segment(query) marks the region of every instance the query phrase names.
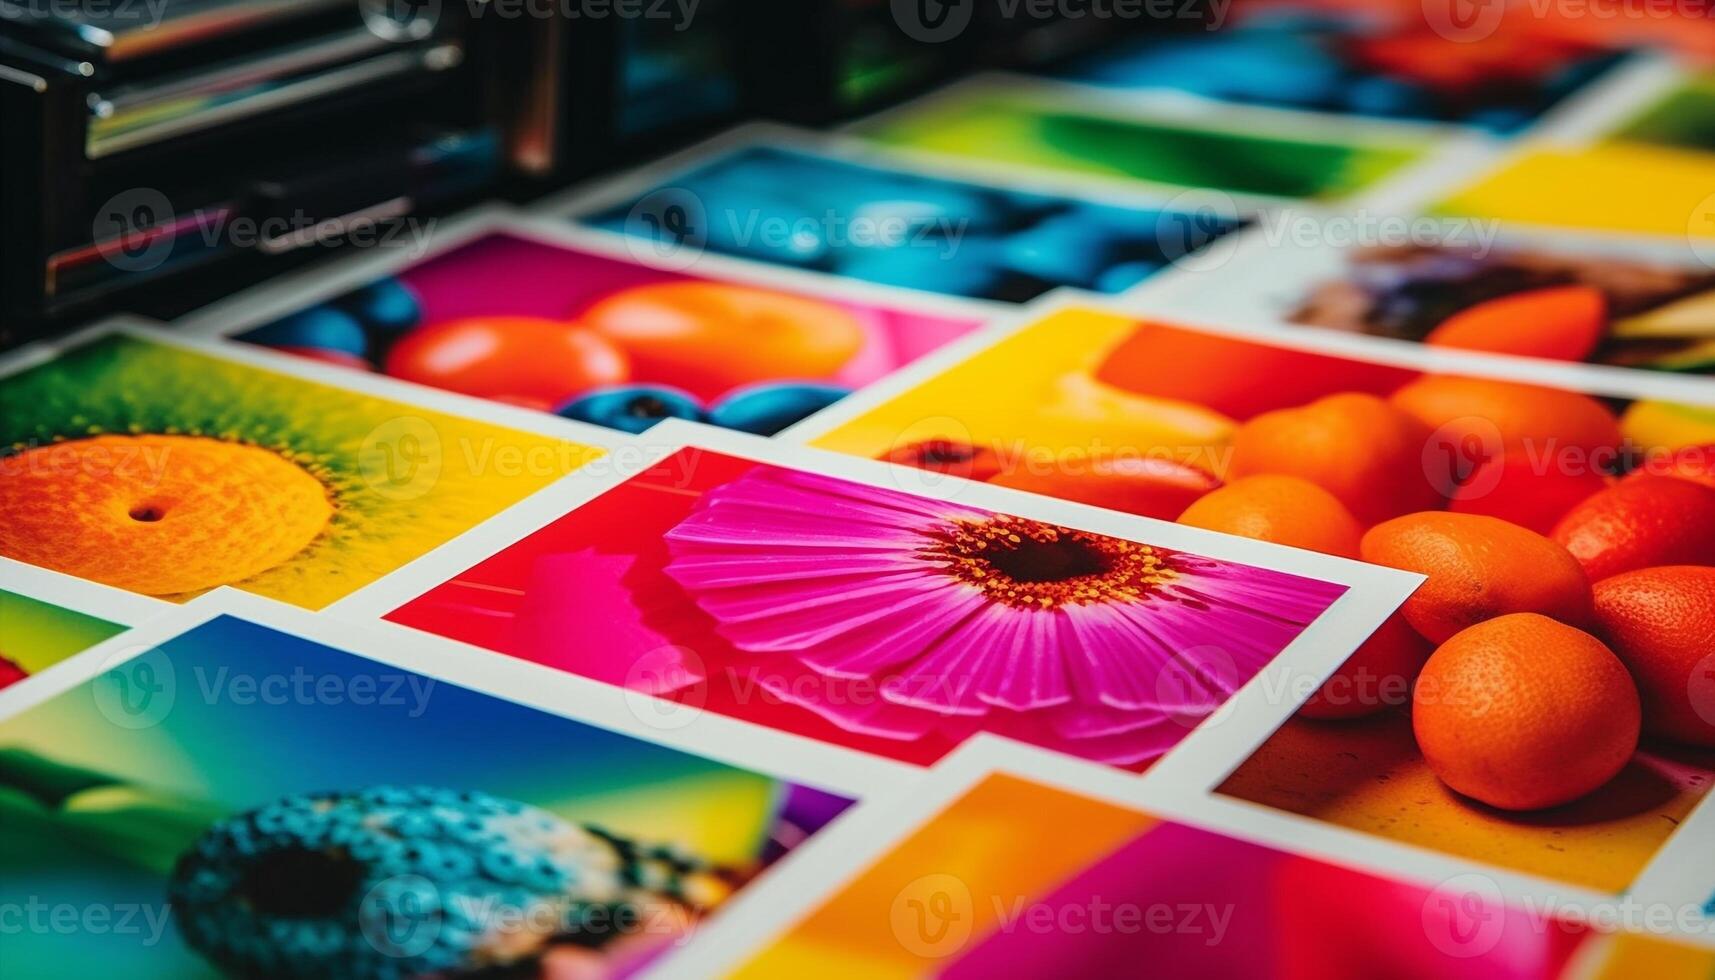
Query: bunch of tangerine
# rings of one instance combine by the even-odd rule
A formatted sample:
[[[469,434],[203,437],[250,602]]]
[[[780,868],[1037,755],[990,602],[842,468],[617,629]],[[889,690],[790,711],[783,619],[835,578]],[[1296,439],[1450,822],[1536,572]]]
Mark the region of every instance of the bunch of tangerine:
[[[1715,485],[1706,462],[1715,447],[1681,446],[1663,464],[1625,476],[1621,421],[1606,402],[1586,395],[1520,383],[1451,376],[1421,376],[1388,393],[1350,391],[1254,414],[1234,434],[1227,484],[1195,500],[1179,518],[1185,524],[1399,568],[1424,575],[1423,584],[1299,711],[1315,720],[1350,718],[1408,704],[1419,749],[1442,783],[1466,797],[1508,811],[1559,806],[1598,790],[1627,766],[1643,734],[1715,747]],[[1396,697],[1352,696],[1365,678],[1395,681]]]

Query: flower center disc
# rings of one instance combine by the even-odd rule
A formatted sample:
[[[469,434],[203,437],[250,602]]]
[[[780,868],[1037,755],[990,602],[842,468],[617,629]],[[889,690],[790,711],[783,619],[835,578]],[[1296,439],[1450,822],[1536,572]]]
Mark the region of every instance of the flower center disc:
[[[999,550],[987,559],[995,570],[1019,583],[1041,583],[1060,582],[1085,576],[1101,574],[1109,570],[1109,563],[1104,555],[1089,543],[1073,537],[1062,537],[1051,540],[1022,539],[1010,550]]]
[[[1177,574],[1171,563],[1172,553],[1146,545],[1005,514],[980,521],[958,521],[945,528],[929,532],[933,543],[920,554],[944,565],[950,574],[985,591],[994,600],[1018,607],[1051,608],[1061,605],[1140,601]]]

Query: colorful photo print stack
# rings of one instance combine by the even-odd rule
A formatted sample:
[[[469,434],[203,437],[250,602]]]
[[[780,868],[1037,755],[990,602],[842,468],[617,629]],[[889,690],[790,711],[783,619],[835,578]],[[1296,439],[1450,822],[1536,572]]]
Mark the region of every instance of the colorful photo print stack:
[[[83,681],[0,721],[0,902],[29,921],[7,937],[6,968],[21,975],[144,978],[305,978],[391,980],[413,977],[595,977],[627,975],[690,938],[707,914],[848,805],[844,799],[529,708],[227,614],[86,667]]]
[[[56,351],[40,362],[23,361],[0,379],[0,552],[2,556],[145,595],[180,601],[224,584],[308,608],[320,607],[388,573],[575,469],[601,453],[589,446],[308,380],[283,365],[277,370],[148,330],[106,331]]]
[[[745,145],[663,176],[649,186],[575,220],[610,231],[628,233],[674,249],[692,247],[793,268],[828,272],[860,281],[979,299],[1024,302],[1063,285],[1104,293],[1120,293],[1242,224],[1239,216],[1161,205],[1110,203],[940,177],[876,165],[873,153],[852,161],[816,151],[792,131],[765,129]],[[764,221],[799,230],[790,236],[761,235]],[[673,220],[673,214],[696,216],[691,222]]]
[[[854,125],[855,133],[894,148],[929,153],[958,166],[1036,173],[1067,181],[1094,178],[1184,189],[1203,188],[1263,201],[1335,201],[1369,190],[1429,157],[1439,143],[1427,134],[1375,133],[1345,121],[1311,120],[1258,108],[1194,114],[1152,107],[1131,95],[1085,86],[1004,76],[983,76]]]
[[[1193,547],[1223,544],[1214,536],[1177,536],[1172,547],[1151,540],[1149,524],[1119,520],[1120,537],[949,498],[931,497],[691,445],[607,487],[568,513],[542,500],[514,543],[448,550],[349,610],[804,737],[911,764],[929,765],[977,732],[994,732],[1093,760],[1139,769],[1166,751],[1317,622],[1349,590],[1376,602],[1342,621],[1355,638],[1391,612],[1409,585],[1361,578],[1362,565],[1293,566],[1265,553],[1253,564],[1199,554]]]
[[[1054,71],[1066,80],[1131,90],[1172,90],[1216,100],[1374,119],[1456,123],[1507,136],[1531,124],[1547,109],[1601,75],[1623,56],[1605,43],[1574,36],[1558,36],[1533,17],[1507,18],[1492,32],[1470,31],[1468,36],[1441,31],[1415,6],[1385,12],[1374,7],[1340,10],[1331,5],[1239,3],[1220,30],[1181,32],[1126,41]]]
[[[917,815],[903,835],[877,832],[823,878],[840,884],[771,935],[729,975],[750,980],[807,976],[885,978],[1035,976],[1102,977],[1136,974],[1140,964],[1157,964],[1177,977],[1253,977],[1274,980],[1465,977],[1477,980],[1619,980],[1632,977],[1695,980],[1715,969],[1715,952],[1645,935],[1601,932],[1573,916],[1508,904],[1492,884],[1455,879],[1437,886],[1389,879],[1151,816],[1067,789],[1004,773],[990,773],[953,790],[955,797]]]
[[[520,406],[630,433],[642,432],[663,418],[684,418],[766,436],[977,326],[977,314],[944,312],[892,299],[842,299],[774,285],[716,279],[641,265],[619,249],[615,255],[506,232],[493,232],[350,291],[257,325],[234,306],[198,317],[201,324],[252,343],[450,391]]]
[[[1495,377],[1423,371],[1308,349],[1309,336],[1274,342],[1069,308],[1019,328],[949,368],[897,383],[796,433],[822,447],[929,468],[1418,573],[1428,579],[1223,788],[1230,795],[1382,837],[1607,891],[1623,889],[1708,792],[1715,773],[1715,685],[1707,678],[1715,596],[1715,406],[1614,398]]]

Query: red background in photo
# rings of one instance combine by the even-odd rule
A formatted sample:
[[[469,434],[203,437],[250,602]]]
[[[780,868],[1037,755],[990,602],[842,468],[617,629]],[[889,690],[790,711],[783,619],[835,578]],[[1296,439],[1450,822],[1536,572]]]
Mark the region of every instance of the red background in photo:
[[[713,622],[664,571],[670,556],[662,536],[687,517],[701,494],[764,464],[688,447],[388,614],[385,619],[444,637],[621,685],[640,658],[666,644],[688,647],[710,666],[748,657],[717,635]],[[804,708],[783,701],[746,680],[711,670],[710,681],[673,693],[672,699],[779,730],[913,764],[929,765],[955,748],[960,739],[942,734],[904,741],[850,733]],[[561,598],[578,590],[596,618],[547,629],[533,610],[561,603],[538,593],[546,578]]]

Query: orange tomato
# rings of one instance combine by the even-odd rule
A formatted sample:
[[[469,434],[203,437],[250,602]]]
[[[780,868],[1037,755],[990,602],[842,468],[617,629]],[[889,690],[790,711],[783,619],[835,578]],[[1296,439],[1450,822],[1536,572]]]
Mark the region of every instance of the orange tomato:
[[[1412,718],[1416,740],[1429,767],[1450,789],[1505,810],[1536,810],[1567,803],[1600,788],[1622,770],[1634,754],[1641,729],[1640,697],[1625,666],[1602,642],[1585,632],[1533,613],[1518,613],[1477,624],[1448,639],[1428,659],[1414,694]]]
[[[1467,479],[1453,491],[1448,510],[1455,513],[1481,514],[1506,520],[1542,534],[1548,534],[1563,515],[1579,503],[1608,486],[1610,479],[1601,472],[1588,469],[1555,469],[1552,460],[1537,460],[1522,452],[1514,452],[1481,461]]]
[[[1570,361],[1583,361],[1595,350],[1608,325],[1608,304],[1605,294],[1591,286],[1571,285],[1532,290],[1489,300],[1454,314],[1433,330],[1424,341],[1430,345]]]
[[[1562,517],[1550,535],[1582,563],[1591,581],[1599,581],[1625,571],[1660,565],[1715,565],[1715,490],[1689,480],[1663,476],[1646,476],[1624,480],[1582,502]]]
[[[1499,519],[1477,515],[1430,512],[1402,516],[1370,528],[1361,541],[1360,554],[1365,561],[1427,575],[1427,579],[1400,608],[1407,620],[1421,635],[1438,644],[1467,627],[1497,616],[1517,612],[1539,613],[1581,627],[1589,623],[1592,607],[1591,586],[1577,560],[1562,547],[1540,534]]]
[[[1295,406],[1334,392],[1353,391],[1385,395],[1417,376],[1417,372],[1261,343],[1243,338],[1227,337],[1146,323],[1110,353],[1097,370],[1097,378],[1106,384],[1148,396],[1192,402],[1240,420],[1271,410]]]
[[[390,349],[383,368],[388,375],[442,389],[519,404],[556,406],[585,389],[627,381],[629,367],[624,353],[602,336],[573,324],[532,317],[497,316],[468,318],[424,326],[405,335]]]
[[[1554,388],[1480,378],[1440,375],[1426,376],[1399,389],[1389,398],[1393,405],[1423,422],[1433,433],[1424,463],[1438,460],[1454,483],[1463,482],[1478,465],[1495,456],[1518,451],[1548,461],[1547,466],[1575,465],[1586,470],[1617,454],[1622,438],[1618,420],[1609,408],[1588,395]]]
[[[1715,490],[1715,444],[1682,446],[1664,457],[1647,460],[1645,464],[1626,476],[1627,481],[1653,475],[1673,477],[1699,483]]]
[[[1350,558],[1356,558],[1363,528],[1339,500],[1320,486],[1295,476],[1268,474],[1244,477],[1211,492],[1190,504],[1178,517],[1179,524]]]
[[[859,352],[867,339],[864,327],[852,313],[834,303],[760,288],[713,282],[669,282],[634,287],[607,296],[581,313],[580,321],[622,348],[630,356],[636,380],[673,385],[709,401],[740,385],[769,380],[810,380],[831,378]]]
[[[1630,670],[1639,688],[1644,707],[1644,730],[1694,745],[1715,747],[1715,676],[1708,673],[1715,656],[1715,568],[1703,566],[1665,566],[1627,572],[1598,582],[1594,591],[1598,632]]]
[[[1365,525],[1405,513],[1442,507],[1445,484],[1434,483],[1422,463],[1430,430],[1417,420],[1374,395],[1358,393],[1333,394],[1304,406],[1271,411],[1252,418],[1236,432],[1232,446],[1230,475],[1240,477],[1266,473],[1298,476],[1330,491]]]

